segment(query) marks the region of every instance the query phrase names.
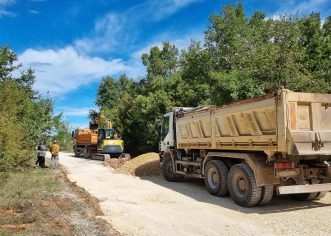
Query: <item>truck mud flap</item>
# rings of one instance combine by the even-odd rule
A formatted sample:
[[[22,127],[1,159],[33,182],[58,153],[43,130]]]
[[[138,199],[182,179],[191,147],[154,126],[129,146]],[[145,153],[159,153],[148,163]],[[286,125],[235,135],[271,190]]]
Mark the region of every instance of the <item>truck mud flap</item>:
[[[321,184],[303,185],[299,185],[285,186],[281,186],[277,188],[277,194],[281,194],[279,195],[286,194],[294,194],[307,193],[320,192],[327,191],[331,191],[331,183],[324,183],[326,184]]]

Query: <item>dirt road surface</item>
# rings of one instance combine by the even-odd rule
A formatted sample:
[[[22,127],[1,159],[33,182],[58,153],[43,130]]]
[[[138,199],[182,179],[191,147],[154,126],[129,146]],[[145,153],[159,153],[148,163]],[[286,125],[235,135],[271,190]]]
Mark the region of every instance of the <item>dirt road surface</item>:
[[[291,235],[331,235],[331,193],[321,200],[312,202],[297,202],[284,197],[275,197],[269,205],[263,207],[245,208],[236,205],[229,197],[221,198],[210,195],[205,188],[202,180],[189,180],[179,183],[168,183],[161,177],[155,177],[141,178],[113,173],[109,167],[104,167],[102,162],[73,157],[73,155],[62,153],[60,157],[60,162],[67,170],[69,179],[85,189],[92,195],[100,200],[100,204],[105,216],[103,216],[113,227],[124,235],[209,235]]]

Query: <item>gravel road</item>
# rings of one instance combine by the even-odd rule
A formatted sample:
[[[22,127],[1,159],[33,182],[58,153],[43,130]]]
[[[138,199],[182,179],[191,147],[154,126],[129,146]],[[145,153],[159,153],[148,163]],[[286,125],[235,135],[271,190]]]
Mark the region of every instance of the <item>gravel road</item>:
[[[205,188],[202,181],[193,179],[178,183],[168,183],[161,177],[152,177],[142,178],[112,173],[111,168],[103,166],[103,162],[76,158],[71,154],[60,153],[60,162],[67,170],[69,179],[85,189],[92,195],[100,200],[100,204],[105,216],[103,216],[113,227],[124,235],[209,235],[292,235],[331,235],[331,193],[321,200],[310,202],[297,202],[289,199],[285,196],[275,197],[269,205],[263,207],[245,208],[236,205],[229,197],[221,198],[210,195]]]

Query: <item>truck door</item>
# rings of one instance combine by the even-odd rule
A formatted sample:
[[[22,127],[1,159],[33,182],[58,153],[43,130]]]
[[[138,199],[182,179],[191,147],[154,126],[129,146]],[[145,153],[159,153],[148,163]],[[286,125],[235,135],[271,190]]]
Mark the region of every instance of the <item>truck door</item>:
[[[174,139],[173,120],[173,112],[166,113],[163,117],[161,129],[161,140],[159,145],[160,147],[160,151],[165,151],[167,147],[171,147],[174,146]]]

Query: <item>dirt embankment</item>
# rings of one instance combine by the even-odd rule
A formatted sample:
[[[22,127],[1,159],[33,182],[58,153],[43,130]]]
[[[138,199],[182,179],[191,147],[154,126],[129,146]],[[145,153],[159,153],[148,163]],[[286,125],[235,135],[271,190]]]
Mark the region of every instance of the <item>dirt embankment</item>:
[[[25,235],[120,235],[117,231],[111,228],[110,224],[100,218],[103,214],[98,203],[98,200],[92,196],[82,188],[68,181],[64,172],[60,169],[56,170],[44,169],[37,169],[32,171],[17,173],[12,173],[4,184],[2,184],[0,191],[0,235],[11,235],[14,233],[21,233]]]

